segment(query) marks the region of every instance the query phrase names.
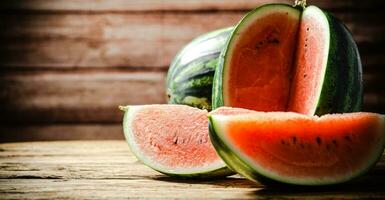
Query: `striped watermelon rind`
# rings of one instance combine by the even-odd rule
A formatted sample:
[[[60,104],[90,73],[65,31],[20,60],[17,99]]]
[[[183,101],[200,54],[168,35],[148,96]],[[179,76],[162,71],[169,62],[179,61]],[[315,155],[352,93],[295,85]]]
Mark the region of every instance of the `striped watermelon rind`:
[[[315,106],[312,114],[321,115],[329,113],[339,113],[360,111],[362,107],[363,92],[362,79],[362,66],[357,46],[351,34],[345,26],[337,19],[328,13],[323,11],[315,6],[309,6],[302,12],[312,12],[325,20],[329,26],[329,31],[330,35],[329,40],[329,51],[325,58],[327,62],[324,73],[322,82],[322,86],[319,92],[318,100]],[[253,19],[253,15],[257,14],[262,9],[273,9],[277,7],[285,6],[289,9],[293,9],[291,6],[283,4],[268,4],[257,8],[252,11],[241,20],[235,28],[220,56],[214,77],[212,97],[212,108],[215,109],[224,106],[229,106],[224,102],[223,85],[225,74],[226,61],[229,56],[229,48],[236,33],[242,28],[244,24]],[[300,6],[298,9],[302,9]]]
[[[168,103],[173,104],[182,104],[209,110],[211,110],[212,83],[219,56],[228,38],[234,27],[230,27],[210,32],[198,37],[188,44],[178,53],[172,62],[168,71],[166,84],[167,90]]]
[[[330,14],[314,6],[308,6],[305,11],[314,12],[318,12],[321,17],[325,17],[329,25],[330,35],[329,51],[326,69],[324,77],[323,86],[321,90],[318,103],[314,114],[321,115],[331,113],[339,113],[360,111],[362,109],[363,95],[362,72],[362,66],[358,48],[351,34],[344,24]]]

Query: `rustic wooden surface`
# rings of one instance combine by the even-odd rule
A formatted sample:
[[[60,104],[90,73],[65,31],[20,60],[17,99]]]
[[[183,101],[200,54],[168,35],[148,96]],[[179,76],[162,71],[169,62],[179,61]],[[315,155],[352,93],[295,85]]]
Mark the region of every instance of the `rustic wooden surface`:
[[[249,181],[236,175],[226,178],[215,180],[184,180],[167,177],[148,168],[137,161],[135,157],[131,154],[127,145],[124,141],[110,141],[35,142],[15,143],[6,143],[0,144],[0,199],[52,199],[56,198],[67,199],[114,199],[139,198],[188,199],[287,199],[299,198],[304,199],[385,199],[385,155],[373,170],[366,175],[350,183],[333,187],[310,188],[281,186],[269,187]]]
[[[61,139],[121,139],[119,127],[123,115],[115,107],[121,104],[140,104],[165,103],[165,77],[171,60],[178,50],[195,37],[211,30],[234,25],[245,13],[255,7],[266,3],[279,2],[292,4],[293,0],[165,0],[0,0],[0,91],[0,141],[7,141]],[[385,1],[379,0],[366,1],[350,0],[310,0],[309,4],[316,5],[332,13],[344,22],[350,30],[358,44],[362,59],[364,74],[364,111],[378,112],[385,114],[385,58],[385,15],[383,11]],[[59,130],[66,133],[58,134],[52,130]]]

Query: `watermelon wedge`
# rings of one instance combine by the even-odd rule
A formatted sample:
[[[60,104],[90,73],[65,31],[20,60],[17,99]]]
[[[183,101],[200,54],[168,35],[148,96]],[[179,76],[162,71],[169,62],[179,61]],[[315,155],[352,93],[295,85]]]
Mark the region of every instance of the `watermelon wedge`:
[[[320,117],[314,116],[309,116],[291,112],[261,112],[241,110],[234,108],[221,108],[209,114],[210,128],[210,137],[214,146],[222,158],[231,169],[251,180],[258,181],[268,181],[300,185],[325,185],[341,183],[355,178],[369,170],[378,160],[384,151],[385,143],[385,116],[372,113],[331,114]]]
[[[215,73],[213,84],[212,109],[224,106],[238,107],[261,111],[291,111],[311,115],[321,115],[329,113],[355,112],[361,110],[362,98],[362,68],[357,46],[347,28],[338,20],[329,14],[314,6],[303,7],[280,4],[267,4],[253,10],[242,19],[235,28],[222,51]]]
[[[235,173],[228,169],[223,161],[218,156],[210,141],[208,133],[208,126],[207,111],[183,105],[144,105],[142,106],[132,106],[120,107],[125,113],[123,121],[123,127],[125,136],[132,153],[142,162],[146,165],[162,173],[173,176],[199,178],[225,176]]]

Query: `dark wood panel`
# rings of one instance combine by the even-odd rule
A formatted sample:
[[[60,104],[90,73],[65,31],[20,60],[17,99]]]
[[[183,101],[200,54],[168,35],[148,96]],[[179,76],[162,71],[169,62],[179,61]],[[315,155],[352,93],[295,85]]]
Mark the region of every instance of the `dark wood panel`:
[[[133,14],[38,14],[4,15],[4,20],[0,20],[0,26],[3,30],[0,34],[0,66],[11,68],[63,68],[70,69],[80,67],[156,67],[166,68],[178,50],[195,37],[208,31],[233,25],[243,16],[244,12],[218,13],[213,13],[199,13]],[[339,18],[345,22],[362,48],[364,53],[371,54],[380,48],[381,44],[385,44],[385,27],[381,26],[377,14],[336,13]],[[376,64],[385,64],[385,59],[382,54],[378,57],[372,58]],[[354,20],[360,16],[372,23],[362,20]],[[372,62],[364,56],[364,64]]]
[[[64,140],[109,140],[124,139],[124,135],[123,133],[122,126],[119,122],[119,124],[49,124],[21,125],[0,125],[0,142],[34,141]]]
[[[6,74],[0,77],[0,111],[1,113],[0,118],[2,122],[37,122],[41,123],[64,122],[82,123],[83,122],[120,122],[122,118],[122,114],[117,107],[119,105],[150,104],[165,103],[166,99],[165,84],[165,72],[123,72],[119,71],[113,72],[91,72],[86,71],[81,73],[67,72],[63,73],[57,72],[13,73]]]
[[[249,0],[182,0],[139,0],[141,1],[113,0],[104,1],[96,0],[84,0],[80,1],[76,0],[25,0],[2,0],[0,3],[0,8],[6,10],[17,10],[40,11],[58,12],[73,11],[91,11],[96,12],[100,11],[109,12],[146,11],[191,11],[214,10],[248,10],[266,3],[282,3],[293,4],[294,0],[257,0],[253,1]],[[313,0],[308,3],[327,9],[345,9],[373,7],[377,5],[383,5],[381,0],[368,1],[344,0],[345,1],[323,0]]]
[[[17,122],[28,123],[50,123],[55,122],[78,123],[116,123],[121,122],[122,114],[117,108],[118,105],[135,104],[149,104],[166,103],[165,86],[165,72],[136,72],[136,73],[120,71],[112,72],[100,72],[86,71],[81,73],[67,72],[10,73],[0,78],[1,82],[0,100],[1,105],[0,110],[2,114],[0,118],[2,122],[13,123]],[[366,88],[372,88],[366,90],[365,101],[365,107],[370,111],[385,113],[384,102],[385,97],[383,79],[383,74],[374,73],[364,75],[364,84]]]
[[[233,25],[248,11],[254,7],[271,2],[284,2],[292,4],[293,0],[241,0],[237,1],[229,0],[139,0],[112,0],[108,1],[90,0],[1,0],[0,6],[0,29],[0,101],[1,105],[0,110],[0,138],[31,140],[35,138],[60,139],[83,139],[108,138],[114,139],[122,136],[117,123],[121,123],[122,113],[115,108],[121,104],[138,104],[165,103],[164,79],[168,65],[179,49],[195,37],[210,30]],[[383,83],[385,76],[385,28],[384,24],[385,14],[382,10],[385,6],[385,1],[377,0],[369,1],[347,0],[336,1],[332,0],[315,0],[308,2],[330,11],[344,22],[352,32],[360,50],[365,74],[364,79],[365,92],[364,101],[364,111],[385,113],[385,87]]]
[[[178,14],[104,14],[96,15],[82,14],[6,15],[7,20],[0,20],[0,27],[4,27],[4,31],[0,32],[0,40],[2,44],[0,48],[0,66],[21,67],[57,67],[61,68],[92,67],[167,67],[177,51],[193,38],[208,31],[233,25],[244,15],[243,11],[233,13]]]
[[[372,112],[379,113],[385,115],[385,94],[371,93],[366,93],[364,96],[364,101],[363,110],[368,112]]]
[[[365,93],[378,94],[385,96],[385,84],[383,84],[383,82],[385,78],[385,65],[381,70],[379,69],[375,70],[377,71],[370,72],[366,72],[365,71],[363,80],[365,91]]]

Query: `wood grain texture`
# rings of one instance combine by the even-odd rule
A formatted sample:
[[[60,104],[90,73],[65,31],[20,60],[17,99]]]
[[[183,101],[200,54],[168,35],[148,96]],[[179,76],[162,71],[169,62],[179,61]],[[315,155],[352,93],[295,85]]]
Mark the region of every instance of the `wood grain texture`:
[[[182,47],[195,37],[208,31],[234,25],[243,16],[244,12],[227,13],[177,14],[173,13],[153,14],[50,14],[29,14],[5,15],[6,20],[0,20],[1,27],[5,27],[5,31],[0,32],[0,39],[3,43],[0,47],[0,66],[7,67],[30,68],[55,68],[102,67],[106,68],[117,67],[162,67],[167,68],[171,60]]]
[[[122,113],[117,109],[117,105],[153,104],[166,103],[165,78],[166,72],[129,72],[123,71],[103,72],[97,71],[69,72],[50,72],[8,73],[0,78],[0,101],[1,105],[0,110],[1,113],[0,118],[3,124],[20,122],[23,123],[41,123],[45,124],[50,123],[120,123],[122,119]],[[384,102],[385,96],[385,87],[382,73],[374,73],[364,75],[364,85],[366,89],[364,104],[365,111],[379,112],[385,114]],[[15,131],[20,133],[24,130],[19,127],[20,131]]]
[[[256,1],[248,0],[186,0],[182,1],[178,0],[139,0],[141,1],[113,0],[52,0],[48,1],[44,0],[30,0],[26,1],[22,0],[2,0],[0,3],[0,8],[4,10],[22,10],[42,12],[62,12],[75,11],[79,12],[83,11],[90,12],[124,12],[163,11],[179,11],[232,10],[249,10],[255,7],[268,3],[282,3],[293,4],[294,0],[260,0]],[[365,1],[346,0],[342,1],[324,0],[314,0],[308,3],[327,9],[346,9],[374,7],[374,6],[382,3],[382,0],[374,0],[369,2]]]
[[[258,183],[251,182],[237,175],[217,180],[184,180],[171,178],[156,172],[143,165],[131,154],[125,141],[76,141],[72,142],[46,142],[6,143],[0,144],[0,195],[2,199],[51,199],[55,198],[74,199],[119,199],[134,198],[195,199],[202,199],[202,195],[207,199],[291,199],[295,198],[308,199],[359,199],[368,198],[385,199],[385,194],[383,187],[385,180],[385,163],[384,156],[374,169],[364,176],[352,182],[337,186],[309,188],[268,187]]]
[[[37,124],[33,123],[27,124],[10,123],[6,124],[2,124],[0,127],[0,142],[8,142],[31,141],[41,141],[64,140],[120,140],[124,139],[122,123],[97,123],[91,124],[71,123],[67,124],[59,123],[55,123]],[[122,121],[122,118],[119,119]]]
[[[115,71],[103,72],[86,71],[81,73],[77,72],[36,72],[7,74],[0,77],[0,102],[2,105],[0,108],[1,115],[0,116],[1,121],[6,122],[14,121],[21,122],[38,122],[42,123],[65,122],[72,122],[76,123],[89,122],[121,122],[122,113],[117,109],[117,105],[157,104],[166,102],[165,81],[165,72],[133,72]]]
[[[104,137],[111,139],[119,139],[121,133],[118,129],[123,114],[115,108],[120,104],[142,104],[165,103],[165,75],[171,60],[180,48],[197,36],[211,30],[233,25],[247,12],[257,6],[267,3],[277,3],[282,2],[291,4],[294,0],[184,0],[52,0],[1,0],[0,5],[0,96],[0,132],[6,131],[8,133],[0,135],[0,141],[10,141],[48,139],[100,139]],[[385,114],[385,87],[383,83],[385,76],[385,37],[384,14],[385,1],[379,0],[368,1],[348,0],[314,0],[309,2],[331,12],[343,21],[351,31],[358,44],[364,68],[364,83],[365,89],[364,110]]]
[[[235,25],[245,13],[243,10],[238,12],[180,13],[170,13],[102,14],[7,14],[2,16],[4,20],[0,20],[0,25],[4,31],[0,32],[0,67],[24,69],[25,68],[54,68],[69,69],[90,67],[107,68],[122,67],[126,68],[151,67],[167,68],[171,60],[182,47],[197,36],[212,30]],[[336,16],[342,20],[349,28],[363,53],[363,64],[369,66],[376,64],[385,65],[384,50],[379,47],[385,43],[385,26],[379,26],[381,17],[385,17],[382,13],[356,13],[336,12]]]

